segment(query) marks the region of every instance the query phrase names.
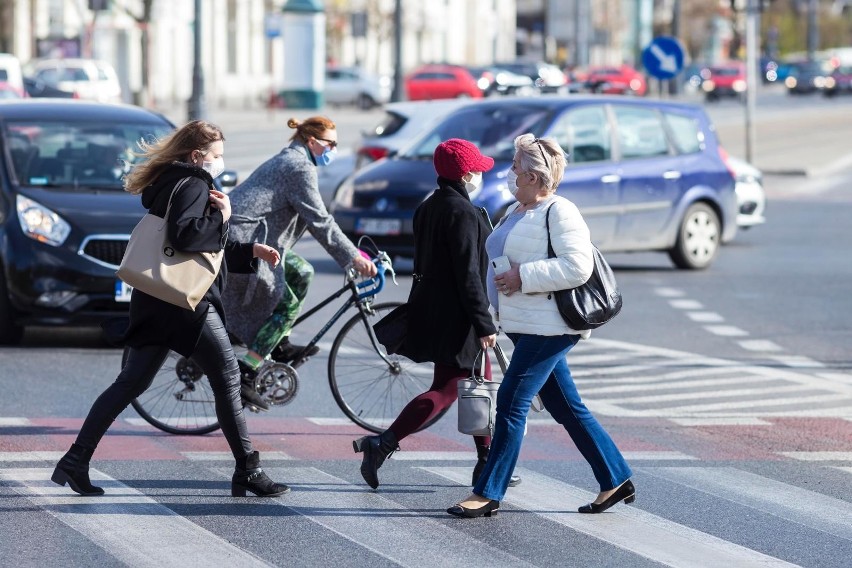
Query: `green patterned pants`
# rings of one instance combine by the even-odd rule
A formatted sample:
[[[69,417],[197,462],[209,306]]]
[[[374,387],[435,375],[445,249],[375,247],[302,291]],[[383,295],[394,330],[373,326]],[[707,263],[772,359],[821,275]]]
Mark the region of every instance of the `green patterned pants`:
[[[263,324],[257,333],[254,341],[249,348],[263,357],[268,356],[283,338],[288,337],[300,312],[314,274],[314,270],[311,264],[298,255],[291,251],[287,251],[285,255],[283,265],[286,284],[281,299],[271,315]]]

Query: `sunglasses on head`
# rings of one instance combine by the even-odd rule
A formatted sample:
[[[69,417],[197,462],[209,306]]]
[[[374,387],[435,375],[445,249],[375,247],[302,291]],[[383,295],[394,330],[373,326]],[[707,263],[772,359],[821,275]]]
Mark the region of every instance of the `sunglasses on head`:
[[[322,138],[314,138],[318,141],[326,142],[330,148],[334,149],[338,146],[338,142],[333,140],[330,140]]]
[[[550,168],[549,162],[543,149],[540,141],[539,138],[535,138],[534,142],[536,143],[540,151],[545,163],[546,167]]]

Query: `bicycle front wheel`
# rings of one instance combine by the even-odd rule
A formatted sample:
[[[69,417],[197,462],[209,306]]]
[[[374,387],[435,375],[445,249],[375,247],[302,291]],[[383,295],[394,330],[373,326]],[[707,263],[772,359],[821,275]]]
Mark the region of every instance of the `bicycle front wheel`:
[[[208,379],[199,366],[190,358],[185,358],[171,350],[164,363],[157,373],[150,387],[130,403],[144,420],[159,429],[172,434],[195,435],[207,434],[220,428],[215,410],[215,401]],[[129,348],[125,348],[122,360],[122,368],[127,360]]]
[[[372,325],[402,303],[390,302],[372,306],[372,312],[365,317],[360,313],[351,318],[342,328],[335,339],[328,359],[328,375],[333,396],[344,414],[357,424],[370,431],[379,433],[385,430],[413,398],[429,389],[433,378],[433,369],[431,363],[416,363],[399,355],[386,355],[390,365],[382,359],[371,341]],[[425,429],[438,420],[443,412],[420,429]],[[384,347],[377,343],[379,349],[384,353]]]

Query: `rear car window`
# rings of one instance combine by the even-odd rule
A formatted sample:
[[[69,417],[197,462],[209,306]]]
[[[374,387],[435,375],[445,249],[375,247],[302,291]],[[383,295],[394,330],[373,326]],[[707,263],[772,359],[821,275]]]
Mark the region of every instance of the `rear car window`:
[[[691,117],[669,113],[664,113],[664,119],[669,129],[674,146],[680,154],[686,154],[700,152],[703,137],[697,120]]]
[[[622,159],[634,159],[665,155],[669,153],[666,135],[659,114],[656,110],[636,107],[614,106],[620,150]]]
[[[391,136],[400,130],[405,124],[407,122],[407,118],[395,112],[388,111],[382,118],[379,123],[366,131],[366,135],[371,136],[380,137]]]

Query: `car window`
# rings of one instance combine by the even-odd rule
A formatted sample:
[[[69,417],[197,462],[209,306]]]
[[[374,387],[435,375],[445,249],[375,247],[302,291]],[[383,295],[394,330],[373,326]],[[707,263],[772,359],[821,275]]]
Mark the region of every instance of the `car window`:
[[[664,113],[664,118],[671,134],[672,140],[675,147],[679,153],[684,154],[700,152],[703,137],[697,120],[691,117],[669,113]]]
[[[90,80],[88,75],[84,69],[77,67],[65,67],[60,69],[58,75],[58,81],[88,81]]]
[[[514,155],[514,140],[518,135],[529,132],[539,136],[543,131],[548,118],[547,109],[520,104],[510,106],[501,106],[493,107],[476,105],[469,108],[463,108],[450,115],[439,125],[400,154],[401,158],[416,159],[431,159],[435,148],[439,143],[451,138],[461,138],[472,142],[477,145],[484,154],[498,160],[511,160]]]
[[[133,152],[139,152],[138,140],[153,141],[169,133],[171,128],[168,124],[134,123],[121,123],[111,122],[107,125],[69,122],[40,122],[8,121],[5,128],[5,137],[10,148],[11,168],[19,182],[24,185],[59,187],[73,189],[81,186],[120,189],[122,185],[121,179],[139,159]]]
[[[7,82],[8,80],[8,74],[7,70],[3,69],[0,69],[0,82]]]
[[[390,111],[388,111],[376,125],[365,132],[366,136],[374,136],[381,137],[393,135],[400,130],[407,121],[407,118],[397,113]]]
[[[616,119],[619,144],[622,159],[630,159],[664,155],[669,153],[667,141],[659,114],[653,109],[615,105],[614,110]]]
[[[49,85],[56,85],[57,81],[58,74],[56,68],[47,68],[37,72],[36,77],[38,79]]]
[[[107,73],[103,68],[99,67],[97,67],[98,76],[98,80],[102,81],[106,81],[110,80],[110,78]]]
[[[570,163],[577,163],[602,161],[611,159],[611,133],[604,107],[600,104],[572,109],[562,115],[555,121],[550,133],[558,142],[567,154]]]

